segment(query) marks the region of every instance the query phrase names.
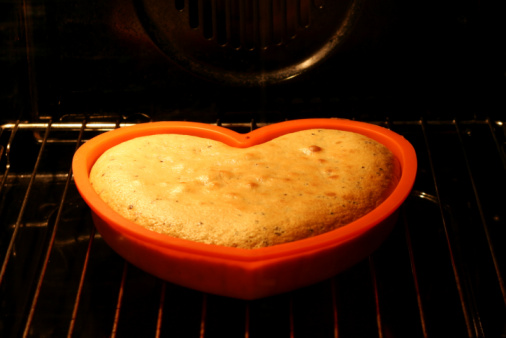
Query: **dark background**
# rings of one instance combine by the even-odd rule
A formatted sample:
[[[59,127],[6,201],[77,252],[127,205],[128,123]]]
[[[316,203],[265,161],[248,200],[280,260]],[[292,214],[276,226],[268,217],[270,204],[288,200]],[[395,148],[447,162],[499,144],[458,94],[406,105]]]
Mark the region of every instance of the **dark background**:
[[[362,14],[353,34],[331,59],[317,68],[287,83],[251,88],[241,88],[213,83],[190,74],[173,63],[150,41],[136,15],[134,2],[114,0],[100,1],[50,1],[38,0],[22,2],[1,0],[0,5],[0,117],[4,122],[15,119],[34,120],[44,116],[63,117],[86,114],[128,117],[146,115],[157,120],[248,121],[252,118],[272,122],[286,118],[332,116],[366,119],[384,118],[417,119],[421,117],[440,119],[487,117],[501,117],[505,109],[506,63],[504,5],[490,0],[438,1],[363,0]]]

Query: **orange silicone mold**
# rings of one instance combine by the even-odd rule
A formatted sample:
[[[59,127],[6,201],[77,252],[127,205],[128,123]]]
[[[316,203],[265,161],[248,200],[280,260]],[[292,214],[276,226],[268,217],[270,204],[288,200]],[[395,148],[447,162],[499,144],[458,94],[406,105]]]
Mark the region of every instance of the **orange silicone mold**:
[[[243,135],[225,128],[206,124],[189,122],[153,122],[117,129],[100,135],[87,142],[78,149],[73,160],[74,180],[81,195],[90,208],[97,229],[108,244],[129,262],[158,277],[176,284],[214,294],[245,299],[255,299],[289,291],[321,281],[334,275],[363,259],[373,252],[388,235],[395,223],[397,211],[410,192],[415,179],[417,164],[416,155],[412,145],[401,136],[387,129],[367,123],[338,119],[307,119],[289,121],[266,126]],[[400,164],[401,176],[397,187],[383,203],[363,217],[345,226],[318,236],[270,247],[250,250],[199,243],[171,237],[150,231],[122,217],[106,205],[95,192],[89,182],[89,173],[95,161],[107,149],[126,140],[141,136],[164,133],[186,134],[218,140],[235,147],[246,147],[265,142],[283,134],[311,128],[339,129],[360,133],[380,142],[391,150]]]

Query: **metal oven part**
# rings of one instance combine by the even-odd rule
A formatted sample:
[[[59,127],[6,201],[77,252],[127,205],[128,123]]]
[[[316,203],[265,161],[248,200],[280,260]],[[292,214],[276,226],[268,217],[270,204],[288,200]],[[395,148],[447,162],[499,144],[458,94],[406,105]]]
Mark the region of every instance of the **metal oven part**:
[[[168,1],[147,0],[137,3],[136,12],[145,29],[157,46],[173,60],[198,75],[224,83],[240,85],[263,85],[281,82],[295,77],[312,68],[327,58],[353,33],[353,27],[361,12],[362,0],[329,1],[323,0],[268,0],[250,1],[232,0],[200,1],[194,0]]]
[[[506,216],[504,212],[506,181],[506,128],[501,120],[395,120],[369,121],[399,132],[415,146],[419,159],[419,172],[413,193],[401,209],[401,215],[393,233],[377,252],[357,265],[329,280],[289,293],[253,301],[245,301],[205,294],[161,281],[126,263],[107,246],[92,226],[89,211],[75,189],[70,168],[73,153],[83,142],[102,132],[131,124],[123,120],[86,120],[68,121],[15,122],[2,125],[0,130],[1,168],[0,203],[1,234],[0,239],[0,330],[4,337],[115,336],[160,337],[165,336],[188,337],[416,337],[442,336],[499,337],[505,335],[506,299],[504,280]],[[257,128],[255,121],[228,124],[215,122],[239,131]]]

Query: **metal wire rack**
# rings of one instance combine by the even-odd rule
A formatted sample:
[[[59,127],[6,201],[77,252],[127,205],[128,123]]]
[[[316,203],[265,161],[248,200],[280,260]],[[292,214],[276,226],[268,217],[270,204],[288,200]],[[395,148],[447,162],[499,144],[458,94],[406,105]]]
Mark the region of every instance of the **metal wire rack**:
[[[102,132],[131,124],[124,121],[83,121],[14,122],[0,126],[0,334],[5,337],[113,336],[158,337],[423,337],[506,337],[506,291],[504,279],[506,256],[506,216],[504,212],[506,183],[506,128],[502,121],[494,120],[403,121],[391,120],[369,122],[383,125],[403,135],[415,146],[419,159],[419,171],[413,192],[401,209],[401,216],[391,236],[372,256],[332,279],[290,293],[254,301],[245,301],[205,294],[162,281],[125,262],[106,245],[93,227],[87,207],[78,194],[72,181],[71,162],[74,151],[85,141]],[[263,125],[254,121],[243,123],[215,122],[238,131],[247,131]]]

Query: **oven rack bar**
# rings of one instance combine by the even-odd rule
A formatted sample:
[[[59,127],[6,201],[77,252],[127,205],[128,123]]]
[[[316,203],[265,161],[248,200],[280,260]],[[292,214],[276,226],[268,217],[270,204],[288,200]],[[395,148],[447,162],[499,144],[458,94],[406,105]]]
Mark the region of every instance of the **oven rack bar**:
[[[118,119],[115,121],[111,120],[103,121],[89,121],[85,118],[78,122],[52,122],[49,117],[37,122],[21,121],[6,123],[0,126],[0,135],[5,130],[32,130],[36,132],[47,130],[50,124],[52,131],[78,131],[82,129],[87,132],[93,131],[96,132],[104,132],[119,128],[131,126],[137,124],[130,122],[122,122]],[[460,121],[454,120],[397,120],[393,122],[389,119],[382,121],[376,120],[367,122],[391,128],[393,123],[397,125],[419,125],[423,123],[430,125],[454,125],[457,123],[464,126],[469,125],[488,125],[492,128],[497,127],[502,128],[506,128],[503,121],[486,119],[476,120],[464,120]],[[219,119],[215,122],[209,124],[220,126],[241,132],[247,132],[267,125],[272,123],[252,120],[248,122],[223,122]],[[75,142],[75,140],[57,137],[53,138],[48,138],[45,142],[70,143]],[[43,136],[36,134],[38,142],[41,142]],[[506,169],[506,159],[504,165]],[[146,119],[153,121],[149,118]]]
[[[453,272],[458,293],[462,307],[463,314],[467,329],[467,335],[471,336],[473,332],[472,325],[476,322],[475,318],[471,318],[474,312],[470,308],[474,306],[474,302],[465,300],[471,296],[465,294],[468,288],[465,286],[467,280],[462,277],[463,273],[456,262],[458,259],[456,250],[453,245],[451,230],[449,229],[448,222],[444,212],[444,207],[440,202],[439,204],[440,212],[442,216],[442,223],[446,238]],[[422,121],[421,125],[425,139],[424,140],[427,146],[427,150],[429,157],[430,168],[434,182],[436,200],[441,201],[439,190],[439,185],[436,177],[434,160],[431,154],[431,148],[429,145],[428,133],[424,121]],[[479,335],[483,335],[483,332],[475,332]],[[475,327],[474,330],[481,331],[481,330]]]
[[[54,130],[59,130],[78,131],[84,128],[87,131],[93,130],[98,131],[108,131],[113,129],[135,125],[137,123],[125,122],[90,122],[85,119],[80,122],[36,122],[22,121],[6,123],[0,126],[0,130],[24,129],[37,130],[46,130],[49,126]],[[451,125],[458,123],[461,125],[488,125],[490,124],[502,127],[504,126],[504,121],[498,120],[481,119],[479,120],[398,120],[393,121],[389,120],[381,121],[380,120],[366,121],[369,123],[381,125],[393,125],[419,125],[423,123],[430,125]],[[260,122],[254,120],[247,122],[223,122],[218,120],[210,125],[218,125],[226,128],[237,129],[243,128],[252,130],[272,123]]]
[[[25,330],[22,336],[27,336],[29,331],[40,293],[49,261],[52,248],[53,248],[58,225],[59,224],[71,180],[72,174],[72,169],[69,168],[68,174],[57,211],[56,218],[52,229],[50,238],[39,275],[30,307],[25,326]],[[75,150],[77,150],[81,142],[84,130],[84,124],[83,124],[77,137]],[[46,140],[50,132],[46,132],[44,140]],[[49,122],[47,129],[51,129],[51,125]],[[41,152],[45,148],[41,147]]]
[[[372,121],[400,132],[413,142],[421,159],[421,169],[433,184],[423,185],[420,178],[410,200],[401,210],[401,224],[396,238],[402,238],[400,246],[410,272],[412,294],[407,294],[414,300],[416,316],[409,319],[414,323],[413,336],[426,337],[449,329],[441,319],[434,318],[434,301],[427,296],[427,280],[434,282],[437,276],[428,276],[417,237],[420,231],[415,222],[412,209],[417,209],[421,203],[437,209],[435,222],[440,224],[446,246],[440,252],[446,252],[453,281],[445,285],[458,295],[458,301],[447,305],[457,313],[449,313],[451,329],[469,336],[486,336],[492,332],[498,332],[499,319],[484,308],[483,291],[476,284],[476,270],[465,251],[468,244],[457,226],[475,227],[471,235],[480,234],[486,245],[480,248],[480,254],[493,264],[493,275],[489,270],[487,285],[493,286],[487,299],[493,296],[494,312],[499,316],[505,313],[504,280],[504,262],[498,252],[497,226],[504,225],[504,215],[498,210],[487,210],[485,201],[491,201],[490,192],[481,186],[482,175],[476,173],[477,169],[472,160],[477,151],[470,140],[476,130],[488,130],[489,145],[493,145],[492,154],[496,154],[498,163],[505,163],[504,147],[506,138],[502,121]],[[53,138],[59,131],[74,132],[64,143],[73,143],[75,149],[86,140],[87,132],[100,132],[129,125],[118,123],[48,123],[21,123],[5,124],[1,127],[0,136],[6,139],[2,154],[3,172],[0,189],[0,195],[5,195],[20,181],[28,181],[23,186],[24,192],[14,224],[7,227],[11,229],[7,247],[1,246],[2,272],[0,276],[0,292],[8,293],[15,283],[8,273],[17,273],[13,267],[27,230],[27,208],[34,196],[38,178],[50,176],[55,181],[63,181],[56,203],[56,217],[46,221],[47,232],[40,251],[42,259],[27,262],[34,265],[33,282],[26,282],[29,291],[20,315],[11,313],[4,305],[0,309],[13,324],[2,323],[1,328],[7,327],[12,336],[29,336],[48,328],[41,324],[42,313],[47,305],[45,300],[51,262],[58,244],[58,234],[67,224],[63,216],[75,201],[71,176],[69,157],[65,168],[49,175],[40,168],[45,159],[47,149],[59,143]],[[391,316],[392,292],[385,284],[385,259],[380,252],[349,272],[318,285],[328,297],[327,310],[329,328],[324,332],[325,336],[341,337],[350,332],[349,318],[343,309],[347,306],[345,285],[350,286],[356,274],[368,281],[359,290],[371,296],[366,298],[370,304],[368,329],[380,336],[387,336],[394,326]],[[283,310],[275,318],[286,324],[278,328],[288,337],[297,337],[302,332],[300,319],[311,315],[299,309],[315,291],[314,287],[294,293],[256,302],[232,302],[243,321],[240,336],[252,337],[260,331],[257,316],[263,317],[259,310],[267,303]],[[460,223],[455,206],[461,207],[460,202],[454,202],[447,184],[443,182],[441,172],[448,169],[440,167],[437,143],[449,135],[455,141],[456,149],[462,152],[458,160],[464,164],[462,175],[470,183],[471,199],[465,201],[477,207],[478,222]],[[83,257],[75,288],[66,291],[73,297],[70,317],[55,324],[70,336],[82,330],[83,314],[89,305],[86,300],[87,284],[96,266],[94,252],[101,239],[90,226]],[[121,335],[122,327],[130,326],[123,319],[132,309],[129,305],[131,276],[139,273],[124,261],[117,280],[107,280],[116,285],[116,301],[110,318],[108,335]],[[199,337],[212,337],[216,332],[215,320],[220,323],[225,320],[212,311],[232,301],[213,296],[184,290],[198,309],[192,312],[199,318],[195,321]],[[161,336],[168,324],[167,316],[175,311],[173,301],[181,290],[169,283],[159,281],[153,331],[155,336]],[[30,134],[37,145],[31,173],[18,173],[12,150]],[[236,124],[221,123],[216,124],[234,129],[255,128],[262,125],[253,122]],[[505,167],[496,169],[499,187],[504,187]],[[1,205],[0,218],[6,213],[6,206]],[[398,331],[409,330],[401,325]]]

